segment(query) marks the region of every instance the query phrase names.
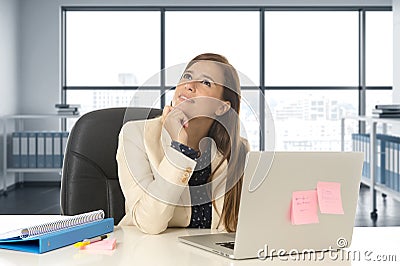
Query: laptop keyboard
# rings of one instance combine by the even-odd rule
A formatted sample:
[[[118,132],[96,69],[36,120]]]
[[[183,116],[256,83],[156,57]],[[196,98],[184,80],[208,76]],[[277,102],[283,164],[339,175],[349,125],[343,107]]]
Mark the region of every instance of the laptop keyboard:
[[[222,246],[223,247],[225,247],[233,250],[234,248],[234,246],[235,242],[233,241],[230,241],[226,242],[220,242],[215,244]]]

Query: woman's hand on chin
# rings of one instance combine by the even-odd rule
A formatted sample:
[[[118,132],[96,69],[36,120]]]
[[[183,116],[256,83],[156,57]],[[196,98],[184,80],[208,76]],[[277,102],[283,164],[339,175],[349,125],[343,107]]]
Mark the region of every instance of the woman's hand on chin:
[[[189,125],[187,116],[185,115],[183,111],[178,108],[173,107],[168,105],[166,105],[163,110],[162,116],[162,120],[164,128],[166,129],[170,136],[172,140],[179,142],[183,144],[187,145],[188,137],[186,129]]]

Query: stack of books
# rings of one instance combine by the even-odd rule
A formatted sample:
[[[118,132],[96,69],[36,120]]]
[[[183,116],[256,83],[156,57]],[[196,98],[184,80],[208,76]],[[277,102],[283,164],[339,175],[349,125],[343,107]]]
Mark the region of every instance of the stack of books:
[[[388,104],[386,105],[377,105],[376,104],[375,109],[372,110],[372,116],[376,118],[400,118],[400,104]]]
[[[80,105],[78,104],[55,104],[55,108],[57,109],[57,114],[64,115],[79,115],[79,111]]]

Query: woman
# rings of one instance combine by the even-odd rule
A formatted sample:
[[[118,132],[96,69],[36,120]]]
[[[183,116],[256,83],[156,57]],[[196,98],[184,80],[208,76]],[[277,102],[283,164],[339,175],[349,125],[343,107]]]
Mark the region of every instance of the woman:
[[[240,123],[238,115],[240,108],[240,87],[238,74],[225,57],[217,54],[206,53],[195,57],[187,66],[175,91],[171,106],[165,106],[161,117],[153,119],[128,122],[121,128],[117,157],[120,184],[125,197],[126,214],[119,225],[136,225],[141,231],[151,234],[158,234],[170,227],[216,228],[230,232],[236,231],[245,156],[249,149],[247,141],[240,137]]]

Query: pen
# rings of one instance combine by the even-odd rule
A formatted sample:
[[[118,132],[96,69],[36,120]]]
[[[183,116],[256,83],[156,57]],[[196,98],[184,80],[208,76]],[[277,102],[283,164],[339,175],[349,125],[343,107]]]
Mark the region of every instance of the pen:
[[[83,241],[75,243],[74,246],[74,247],[78,247],[79,248],[90,244],[96,242],[100,241],[107,238],[109,236],[107,235],[100,235],[102,236],[98,236],[93,238],[88,239],[84,239]]]

